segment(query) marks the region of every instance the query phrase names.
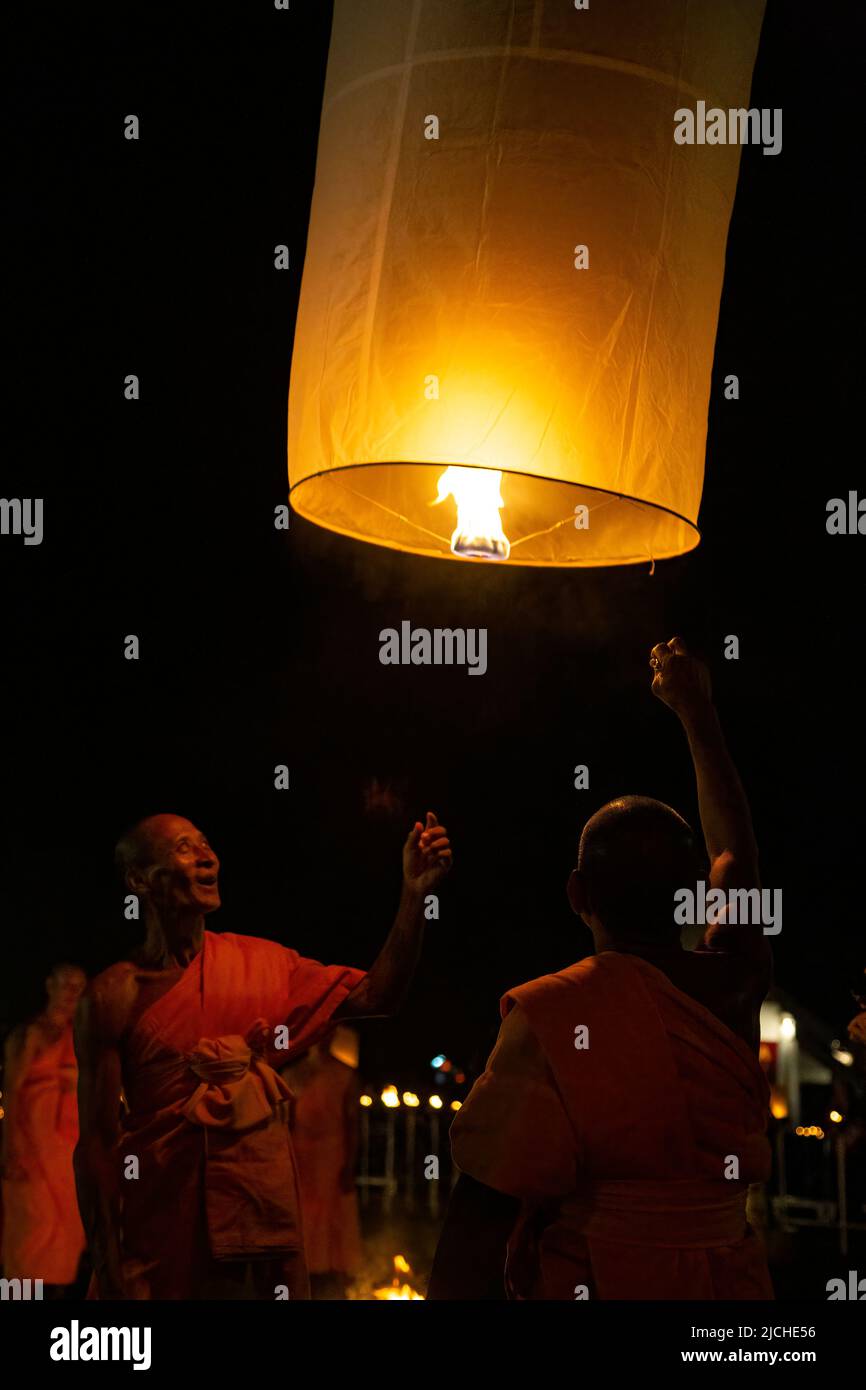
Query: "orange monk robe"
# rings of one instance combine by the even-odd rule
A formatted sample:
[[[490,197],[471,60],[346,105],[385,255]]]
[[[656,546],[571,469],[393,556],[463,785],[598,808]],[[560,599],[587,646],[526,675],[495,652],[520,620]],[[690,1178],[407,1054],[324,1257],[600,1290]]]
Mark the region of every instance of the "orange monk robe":
[[[766,1134],[768,1088],[762,1070],[748,1046],[706,1008],[675,987],[660,970],[635,956],[609,951],[509,991],[502,999],[503,1024],[490,1061],[452,1125],[452,1150],[457,1167],[493,1189],[522,1199],[522,1213],[509,1244],[505,1282],[509,1297],[535,1299],[767,1299],[773,1296],[763,1248],[745,1218],[748,1184],[767,1180],[772,1160]]]
[[[349,1157],[345,1113],[347,1104],[357,1103],[354,1071],[333,1057],[327,1055],[298,1093],[293,1116],[292,1138],[298,1162],[306,1260],[309,1272],[315,1274],[340,1273],[353,1276],[360,1267],[362,1257],[356,1190],[344,1191],[340,1181]]]
[[[202,950],[173,987],[138,1017],[123,1046],[124,1087],[129,1110],[119,1148],[123,1272],[131,1298],[229,1297],[228,1288],[236,1284],[240,1296],[275,1297],[275,1286],[287,1285],[290,1297],[306,1297],[308,1286],[304,1264],[296,1165],[287,1125],[292,1093],[274,1068],[311,1046],[326,1029],[333,1014],[366,973],[349,967],[321,965],[275,943],[254,937],[205,932]],[[281,1023],[289,1026],[289,1050],[275,1049],[275,1031]],[[130,1155],[138,1159],[138,1177],[129,1177]]]
[[[22,1073],[16,1077],[14,1096],[6,1123],[12,1125],[6,1141],[8,1169],[17,1176],[3,1181],[3,1205],[4,1213],[2,1259],[4,1278],[41,1279],[46,1284],[67,1285],[74,1282],[85,1240],[77,1205],[72,1158],[78,1138],[77,1069],[71,1024],[54,1040],[39,1021],[28,1025],[22,1050]]]

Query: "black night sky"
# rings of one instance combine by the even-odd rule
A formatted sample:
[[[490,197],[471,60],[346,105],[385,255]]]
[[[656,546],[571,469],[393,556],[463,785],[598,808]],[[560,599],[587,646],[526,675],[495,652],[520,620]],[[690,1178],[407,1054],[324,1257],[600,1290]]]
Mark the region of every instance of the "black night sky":
[[[411,821],[432,806],[452,833],[456,862],[406,1010],[397,1020],[364,1025],[364,1068],[372,1078],[407,1083],[441,1049],[474,1071],[494,1034],[501,991],[588,953],[590,935],[570,913],[563,890],[583,820],[612,794],[653,794],[697,815],[686,745],[675,718],[649,695],[648,648],[678,631],[711,661],[720,712],[752,802],[766,885],[784,889],[784,927],[775,944],[779,984],[841,1031],[854,1008],[848,992],[862,971],[861,819],[860,538],[827,536],[825,503],[862,482],[862,441],[853,434],[862,328],[855,320],[861,229],[854,212],[860,89],[850,5],[769,2],[750,104],[784,109],[784,148],[775,159],[746,146],[729,242],[711,402],[701,547],[675,562],[585,572],[470,566],[406,556],[334,536],[294,517],[288,533],[273,530],[273,508],[286,498],[285,421],[291,347],[311,193],[330,17],[327,3],[294,0],[288,15],[268,5],[21,7],[12,32],[18,70],[9,94],[11,239],[7,255],[7,430],[2,495],[45,497],[45,541],[37,548],[2,538],[3,774],[0,892],[4,937],[0,1025],[36,1009],[46,968],[61,957],[101,970],[135,940],[113,876],[112,845],[125,825],[150,811],[175,810],[201,823],[222,857],[224,910],[209,925],[277,939],[317,958],[369,965],[388,929],[399,893],[401,844]],[[488,671],[380,666],[378,632],[407,618],[416,626],[488,627]],[[740,376],[741,400],[725,402],[720,383],[729,371]],[[274,270],[273,246],[289,243],[293,269]],[[291,791],[273,790],[274,764],[290,765]],[[123,377],[141,376],[141,402],[123,400]],[[123,140],[124,115],[140,115],[141,141]],[[573,789],[574,764],[590,765],[590,791]],[[722,660],[725,635],[740,636],[740,661]],[[141,660],[123,660],[123,637],[140,636]],[[391,791],[377,811],[366,795],[374,780]]]

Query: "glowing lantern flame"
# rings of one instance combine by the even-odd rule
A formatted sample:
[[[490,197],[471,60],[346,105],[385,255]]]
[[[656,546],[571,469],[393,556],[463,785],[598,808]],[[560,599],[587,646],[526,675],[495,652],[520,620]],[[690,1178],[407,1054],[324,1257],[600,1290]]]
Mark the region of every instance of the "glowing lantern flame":
[[[393,1084],[388,1086],[382,1091],[381,1096],[382,1103],[388,1108],[395,1108],[400,1106],[400,1100],[395,1086]]]
[[[457,506],[457,525],[451,537],[451,549],[454,555],[497,560],[507,560],[510,553],[510,544],[503,531],[500,510],[505,505],[501,493],[502,472],[489,469],[449,466],[438,480],[438,493],[434,506],[452,495]]]
[[[378,1288],[374,1290],[374,1298],[378,1300],[423,1301],[423,1295],[418,1292],[407,1282],[400,1283],[400,1275],[406,1275],[411,1274],[411,1267],[402,1255],[396,1255],[393,1260],[395,1276],[391,1285]]]

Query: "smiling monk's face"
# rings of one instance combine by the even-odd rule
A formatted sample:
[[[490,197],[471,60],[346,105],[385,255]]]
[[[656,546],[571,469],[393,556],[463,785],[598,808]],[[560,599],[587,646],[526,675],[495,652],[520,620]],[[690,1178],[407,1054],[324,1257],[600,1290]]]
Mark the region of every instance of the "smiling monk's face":
[[[175,915],[194,915],[210,913],[220,907],[218,882],[219,862],[205,835],[188,819],[171,814],[163,814],[147,818],[136,829],[136,835],[143,837],[146,846],[145,863],[129,875],[130,886],[158,907]]]

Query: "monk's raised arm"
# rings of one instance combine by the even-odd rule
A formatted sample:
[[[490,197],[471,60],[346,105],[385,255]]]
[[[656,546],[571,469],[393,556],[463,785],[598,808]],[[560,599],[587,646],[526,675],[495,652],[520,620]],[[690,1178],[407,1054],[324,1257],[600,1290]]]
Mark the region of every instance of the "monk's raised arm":
[[[408,837],[403,850],[403,887],[396,917],[385,943],[370,971],[334,1014],[334,1019],[382,1016],[389,1016],[398,1010],[406,995],[420,955],[427,898],[451,866],[452,852],[446,830],[439,824],[434,812],[427,812],[425,827],[417,821]]]
[[[108,973],[94,981],[79,1003],[74,1030],[75,1047],[79,1068],[78,1098],[80,1137],[73,1158],[80,1214],[87,1237],[101,1300],[124,1298],[120,1251],[119,1170],[116,1151],[120,1132],[120,1103],[122,1080],[119,1041],[122,1028],[124,997],[123,981]]]
[[[650,659],[654,672],[651,691],[677,714],[686,733],[695,769],[700,817],[711,868],[711,882],[714,887],[759,888],[758,851],[746,794],[727,747],[712,697],[709,673],[704,663],[689,654],[681,638],[654,646]]]

